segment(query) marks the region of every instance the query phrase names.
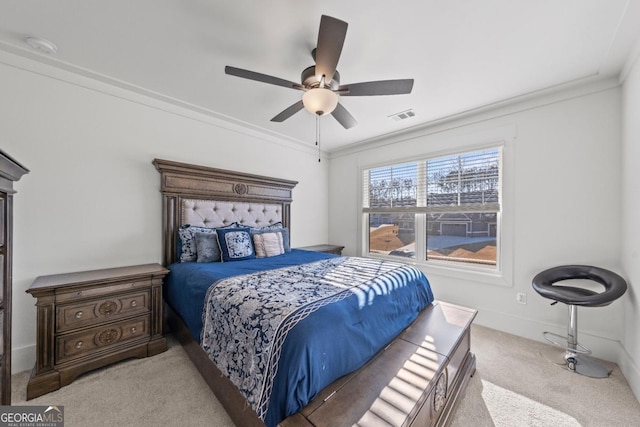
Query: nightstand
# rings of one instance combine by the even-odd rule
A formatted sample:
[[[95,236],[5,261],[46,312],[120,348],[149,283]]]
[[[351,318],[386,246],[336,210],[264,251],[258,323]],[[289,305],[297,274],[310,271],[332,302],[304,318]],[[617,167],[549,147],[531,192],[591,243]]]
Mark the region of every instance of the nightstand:
[[[69,384],[80,374],[127,358],[152,356],[167,350],[167,343],[162,334],[162,282],[168,270],[158,264],[141,265],[38,277],[26,292],[37,298],[37,346],[36,363],[27,386],[27,399],[35,398]]]
[[[323,244],[319,245],[316,245],[297,248],[299,249],[313,251],[342,255],[342,251],[344,248],[344,246],[327,244]]]

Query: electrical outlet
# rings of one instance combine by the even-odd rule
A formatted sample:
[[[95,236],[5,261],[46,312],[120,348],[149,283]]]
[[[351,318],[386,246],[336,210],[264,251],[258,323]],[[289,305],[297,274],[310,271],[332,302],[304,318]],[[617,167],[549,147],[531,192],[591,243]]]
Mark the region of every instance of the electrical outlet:
[[[527,302],[527,297],[526,293],[517,293],[516,295],[516,299],[517,303],[522,304],[526,304]]]

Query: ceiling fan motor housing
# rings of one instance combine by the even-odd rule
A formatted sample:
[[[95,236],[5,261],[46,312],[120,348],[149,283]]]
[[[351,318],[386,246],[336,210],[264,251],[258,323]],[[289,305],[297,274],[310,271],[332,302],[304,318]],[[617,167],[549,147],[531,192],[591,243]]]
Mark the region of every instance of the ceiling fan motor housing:
[[[301,84],[306,88],[312,88],[320,86],[320,81],[317,77],[315,70],[316,66],[310,66],[303,70],[301,74]],[[325,81],[325,87],[333,91],[337,90],[340,84],[340,73],[336,70],[330,83]]]

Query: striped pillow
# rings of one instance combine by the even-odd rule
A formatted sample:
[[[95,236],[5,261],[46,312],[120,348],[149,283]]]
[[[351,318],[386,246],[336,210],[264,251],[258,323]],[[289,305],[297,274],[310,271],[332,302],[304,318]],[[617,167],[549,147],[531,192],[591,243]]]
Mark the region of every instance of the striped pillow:
[[[285,253],[282,231],[257,234],[253,235],[256,258],[262,258],[280,255]]]

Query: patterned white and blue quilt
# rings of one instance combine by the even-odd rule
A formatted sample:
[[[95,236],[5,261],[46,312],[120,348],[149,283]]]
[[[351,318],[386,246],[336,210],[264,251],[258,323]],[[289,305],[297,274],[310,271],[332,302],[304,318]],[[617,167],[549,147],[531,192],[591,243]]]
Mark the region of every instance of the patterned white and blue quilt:
[[[201,346],[218,367],[238,388],[261,419],[270,427],[304,407],[318,392],[338,378],[359,368],[413,321],[421,310],[434,300],[427,278],[419,269],[399,263],[353,257],[332,257],[323,260],[221,279],[208,288],[202,318]]]

